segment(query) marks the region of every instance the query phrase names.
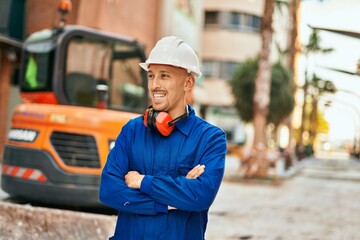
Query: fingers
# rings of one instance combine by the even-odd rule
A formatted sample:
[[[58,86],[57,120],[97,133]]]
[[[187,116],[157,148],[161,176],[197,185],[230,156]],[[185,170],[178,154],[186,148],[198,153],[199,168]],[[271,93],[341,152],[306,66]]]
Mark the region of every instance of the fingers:
[[[137,173],[134,171],[129,171],[125,176],[125,183],[129,186],[130,183],[132,179],[132,175],[133,176]]]
[[[171,206],[168,206],[168,210],[176,210],[176,208]]]
[[[186,176],[186,178],[191,179],[195,179],[201,175],[205,170],[205,165],[201,165],[199,164],[196,166],[191,170],[190,170]]]
[[[129,171],[125,176],[125,182],[128,187],[133,188],[140,188],[142,180],[144,177],[144,175],[142,175],[135,171]]]

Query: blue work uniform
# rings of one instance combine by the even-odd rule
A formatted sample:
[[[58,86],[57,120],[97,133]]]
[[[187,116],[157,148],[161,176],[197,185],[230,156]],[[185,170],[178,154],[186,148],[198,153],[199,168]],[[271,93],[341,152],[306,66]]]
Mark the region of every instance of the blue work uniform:
[[[170,136],[166,137],[155,131],[146,127],[141,116],[130,120],[122,129],[115,143],[115,147],[110,151],[107,161],[102,173],[100,189],[100,200],[105,204],[118,210],[118,215],[115,233],[111,239],[132,240],[143,240],[147,239],[156,240],[204,240],[208,217],[208,211],[217,193],[224,174],[225,155],[227,150],[226,145],[226,137],[224,131],[196,116],[193,108],[189,105],[189,116],[176,123],[175,127]],[[140,189],[129,188],[124,181],[124,176],[130,171],[136,171],[145,176],[142,181]],[[198,164],[205,165],[205,172],[196,179],[187,179],[186,176],[189,171]],[[176,210],[168,210],[168,206],[176,207]]]

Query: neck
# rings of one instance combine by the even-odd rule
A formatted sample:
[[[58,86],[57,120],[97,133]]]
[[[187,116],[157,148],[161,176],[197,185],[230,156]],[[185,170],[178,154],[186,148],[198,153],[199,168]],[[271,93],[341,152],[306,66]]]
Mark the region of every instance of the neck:
[[[185,107],[185,112],[172,120],[172,121],[167,124],[170,126],[172,126],[177,122],[189,116],[189,110],[187,104]]]

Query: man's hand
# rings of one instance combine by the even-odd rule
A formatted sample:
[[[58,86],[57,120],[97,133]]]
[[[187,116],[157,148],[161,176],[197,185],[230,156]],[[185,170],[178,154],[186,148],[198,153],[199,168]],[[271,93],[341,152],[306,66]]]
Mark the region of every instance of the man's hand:
[[[125,183],[126,183],[128,187],[133,188],[140,189],[141,184],[142,180],[144,177],[145,176],[140,174],[136,171],[129,171],[125,176]]]
[[[169,206],[168,207],[168,211],[173,210],[177,210],[175,207]]]
[[[199,164],[196,166],[191,170],[187,173],[186,178],[191,179],[195,179],[201,175],[205,170],[205,165],[201,165]]]
[[[196,166],[191,170],[187,173],[186,178],[189,179],[195,179],[201,175],[205,170],[205,165],[201,165],[199,164]],[[171,210],[176,210],[176,208],[171,206],[168,206],[168,208],[169,212]]]

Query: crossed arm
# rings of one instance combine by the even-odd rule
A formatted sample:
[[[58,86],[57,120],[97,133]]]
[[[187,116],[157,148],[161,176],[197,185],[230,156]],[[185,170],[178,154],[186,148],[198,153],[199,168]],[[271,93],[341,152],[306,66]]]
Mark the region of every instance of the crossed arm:
[[[125,176],[125,182],[129,188],[131,188],[140,189],[141,183],[144,177],[145,176],[140,174],[136,171],[129,171]],[[186,176],[187,179],[195,179],[201,175],[205,170],[205,165],[200,165],[199,163],[198,165],[188,172]],[[173,210],[177,208],[170,206],[169,207],[168,205],[168,210]]]
[[[145,175],[142,175],[140,174],[136,171],[129,171],[125,176],[125,183],[126,183],[128,187],[138,189],[140,189],[141,183]],[[198,165],[188,172],[186,176],[187,179],[195,179],[201,175],[205,170],[205,165],[202,165],[198,164]]]

